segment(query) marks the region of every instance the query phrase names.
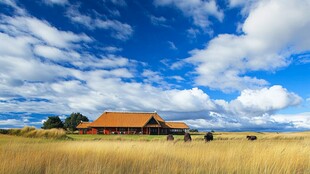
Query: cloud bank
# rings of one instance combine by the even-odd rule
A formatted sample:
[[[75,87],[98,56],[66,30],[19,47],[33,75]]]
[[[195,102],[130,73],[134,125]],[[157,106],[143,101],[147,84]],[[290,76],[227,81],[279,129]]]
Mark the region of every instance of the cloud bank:
[[[211,129],[232,129],[239,130],[260,128],[267,130],[271,128],[276,129],[303,129],[308,128],[309,114],[307,113],[292,118],[276,113],[280,110],[298,105],[302,102],[302,98],[280,85],[269,85],[266,80],[248,76],[246,72],[257,71],[274,71],[289,64],[289,56],[309,49],[309,19],[306,14],[310,3],[304,0],[299,3],[284,1],[261,1],[251,8],[242,28],[243,33],[239,35],[225,34],[219,35],[209,42],[205,49],[193,50],[190,57],[174,64],[176,70],[184,63],[194,64],[197,77],[195,86],[186,89],[176,88],[170,84],[167,79],[185,80],[179,76],[164,76],[159,72],[152,70],[146,63],[122,56],[117,53],[123,49],[115,47],[106,47],[96,50],[96,54],[89,51],[90,47],[98,41],[85,33],[78,33],[57,28],[47,21],[30,15],[13,1],[4,1],[7,5],[15,9],[14,15],[9,16],[2,14],[0,18],[0,114],[0,126],[14,125],[21,126],[29,124],[41,124],[40,120],[33,121],[34,117],[28,113],[60,115],[80,112],[94,119],[105,110],[156,111],[163,115],[167,120],[185,120],[192,128]],[[67,1],[49,1],[55,3],[66,2],[63,8],[67,8],[67,16],[72,22],[82,25],[91,30],[100,29],[108,30],[114,33],[112,37],[122,40],[127,40],[132,36],[133,30],[131,25],[114,20],[91,17],[71,8]],[[183,2],[160,0],[154,2],[159,6],[174,6],[193,19],[195,25],[201,27],[209,27],[209,17],[212,16],[221,22],[224,13],[219,9],[214,1],[203,1]],[[197,85],[205,86],[224,91],[240,91],[239,95],[231,100],[213,99]],[[167,41],[171,49],[177,49],[173,42]],[[10,114],[17,112],[20,118],[13,118]],[[289,14],[285,21],[281,20],[283,16]],[[113,3],[121,3],[125,1],[113,1]]]

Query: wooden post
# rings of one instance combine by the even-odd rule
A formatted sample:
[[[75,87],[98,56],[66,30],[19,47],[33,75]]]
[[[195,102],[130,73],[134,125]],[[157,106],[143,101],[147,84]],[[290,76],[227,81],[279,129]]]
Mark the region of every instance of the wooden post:
[[[129,133],[129,126],[128,128],[128,135]]]
[[[159,126],[158,128],[158,136],[159,134]]]

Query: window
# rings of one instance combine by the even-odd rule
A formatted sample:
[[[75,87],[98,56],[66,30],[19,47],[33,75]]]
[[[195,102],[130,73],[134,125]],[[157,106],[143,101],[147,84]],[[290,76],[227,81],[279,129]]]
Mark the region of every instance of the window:
[[[117,130],[122,131],[127,131],[129,129],[124,128],[120,128]]]
[[[182,132],[184,130],[180,129],[172,129],[169,131],[174,132]]]
[[[97,134],[103,134],[103,128],[98,128],[97,130]]]
[[[139,129],[135,128],[129,128],[130,131],[137,131]]]

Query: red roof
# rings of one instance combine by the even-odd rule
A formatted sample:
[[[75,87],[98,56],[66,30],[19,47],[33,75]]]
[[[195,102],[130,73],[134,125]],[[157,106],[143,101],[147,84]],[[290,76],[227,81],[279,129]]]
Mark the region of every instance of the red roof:
[[[189,129],[188,125],[183,122],[165,122],[166,125],[170,128],[187,129]]]
[[[164,122],[164,120],[155,112],[104,112],[100,117],[90,124],[91,127],[144,127],[152,117],[159,122]]]
[[[166,122],[155,112],[105,112],[100,116],[93,122],[88,124],[84,122],[80,124],[79,124],[77,128],[98,127],[145,127],[148,123],[151,125],[157,125],[162,128],[189,129],[189,127],[183,122]],[[157,123],[154,122],[151,124],[148,122],[154,118],[156,122]]]
[[[79,128],[81,129],[82,128],[87,128],[91,126],[88,126],[92,123],[90,122],[83,122],[79,123],[79,124],[76,128],[80,129]]]

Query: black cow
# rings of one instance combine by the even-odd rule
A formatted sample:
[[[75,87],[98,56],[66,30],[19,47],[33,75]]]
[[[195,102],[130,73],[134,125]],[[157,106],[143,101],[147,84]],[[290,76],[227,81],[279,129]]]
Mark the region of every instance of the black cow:
[[[206,133],[205,137],[204,135],[205,142],[208,142],[213,140],[213,134],[211,132],[207,132],[209,133]]]
[[[173,135],[172,134],[168,134],[170,135],[167,135],[167,141],[173,141],[174,139]]]
[[[255,136],[248,136],[246,137],[247,139],[252,141],[257,140],[257,137]]]
[[[184,142],[191,142],[192,141],[191,136],[189,133],[185,133],[184,136]]]

